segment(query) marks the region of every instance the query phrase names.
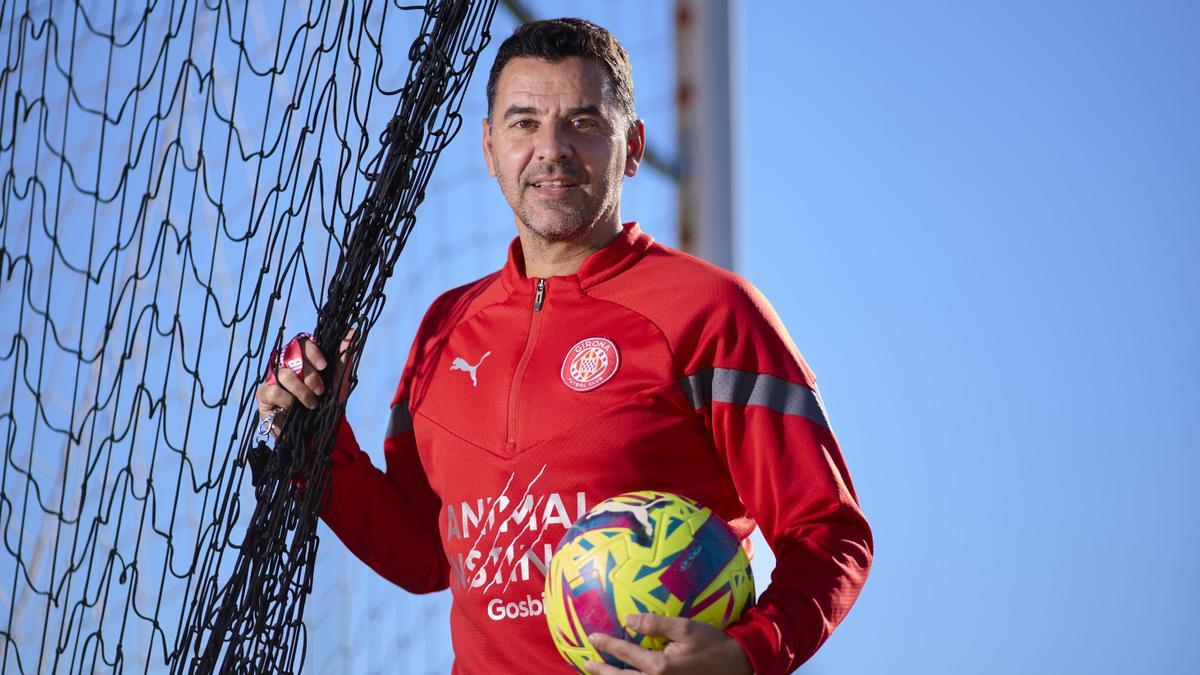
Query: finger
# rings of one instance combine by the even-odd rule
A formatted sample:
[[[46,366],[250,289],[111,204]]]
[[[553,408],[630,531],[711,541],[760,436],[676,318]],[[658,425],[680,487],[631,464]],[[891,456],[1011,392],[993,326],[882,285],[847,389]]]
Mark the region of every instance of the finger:
[[[279,385],[263,384],[257,388],[256,395],[260,417],[264,419],[272,410],[279,409],[287,410],[295,403],[295,397]]]
[[[353,359],[350,352],[357,332],[353,327],[346,333],[340,344],[338,361],[331,381],[339,393],[339,399],[342,404],[346,403],[349,393],[349,375]]]
[[[293,372],[288,368],[280,368],[277,375],[280,385],[293,395],[301,404],[310,409],[315,409],[318,404],[317,394],[308,386]]]
[[[350,328],[345,335],[340,344],[339,349],[339,360],[344,364],[348,364],[351,357],[349,353],[358,329]]]
[[[584,662],[584,667],[587,672],[599,675],[645,675],[640,671],[628,669],[622,670],[602,662],[590,661]]]
[[[694,642],[698,636],[698,627],[704,625],[692,620],[678,617],[670,617],[646,613],[630,615],[626,619],[626,625],[631,629],[646,635],[662,637],[674,642],[682,642],[687,643]]]
[[[316,370],[321,371],[328,367],[328,362],[314,341],[306,339],[302,339],[303,356]]]
[[[633,643],[604,634],[595,633],[589,635],[588,639],[596,649],[603,651],[640,670],[647,671],[659,666],[663,656],[661,652],[645,649]]]
[[[308,371],[306,368],[306,373],[302,379],[303,383],[318,397],[324,394],[325,390],[325,385],[324,380],[320,372],[314,371]]]

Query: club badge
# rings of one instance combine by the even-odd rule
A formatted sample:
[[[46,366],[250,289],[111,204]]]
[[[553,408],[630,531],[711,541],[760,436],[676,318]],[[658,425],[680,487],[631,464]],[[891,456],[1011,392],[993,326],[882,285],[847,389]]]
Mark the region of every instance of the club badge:
[[[561,371],[561,379],[568,388],[578,392],[586,392],[595,389],[613,377],[619,367],[619,353],[614,343],[606,338],[595,337],[581,340],[569,350],[564,360]]]

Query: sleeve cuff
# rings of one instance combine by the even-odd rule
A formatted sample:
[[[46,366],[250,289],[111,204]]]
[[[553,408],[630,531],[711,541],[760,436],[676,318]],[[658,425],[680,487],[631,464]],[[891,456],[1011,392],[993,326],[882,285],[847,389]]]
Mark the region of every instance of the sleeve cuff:
[[[738,642],[746,654],[756,675],[784,675],[795,670],[812,656],[823,642],[822,633],[809,631],[797,631],[792,627],[782,623],[780,619],[771,617],[759,607],[751,607],[739,620],[725,629],[725,633]],[[808,626],[822,626],[823,622],[819,615],[811,616],[811,612],[816,611],[812,603],[802,603],[803,618],[814,622],[802,624]],[[804,644],[799,644],[798,637],[810,637]]]

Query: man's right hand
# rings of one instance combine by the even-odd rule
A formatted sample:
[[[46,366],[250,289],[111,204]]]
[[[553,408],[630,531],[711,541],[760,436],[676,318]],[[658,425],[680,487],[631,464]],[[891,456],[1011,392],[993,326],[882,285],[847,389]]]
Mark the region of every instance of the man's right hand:
[[[283,417],[297,401],[309,409],[316,409],[319,398],[326,392],[326,379],[323,375],[330,364],[314,342],[306,337],[297,336],[301,346],[302,376],[298,375],[289,367],[278,367],[273,362],[272,367],[276,369],[276,383],[263,382],[256,390],[256,398],[260,419],[265,421],[274,412],[271,433],[278,438]],[[347,380],[350,369],[349,347],[356,331],[352,328],[343,339],[339,349],[339,358],[329,382],[340,382],[340,402],[344,404],[349,393]]]

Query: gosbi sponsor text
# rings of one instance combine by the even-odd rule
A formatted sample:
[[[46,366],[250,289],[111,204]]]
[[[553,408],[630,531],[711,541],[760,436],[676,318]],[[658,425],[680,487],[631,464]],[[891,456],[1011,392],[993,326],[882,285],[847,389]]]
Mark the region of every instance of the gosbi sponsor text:
[[[539,616],[544,614],[544,591],[537,599],[526,593],[524,600],[507,602],[502,598],[492,598],[487,605],[488,617],[494,621],[499,621],[534,616]]]

